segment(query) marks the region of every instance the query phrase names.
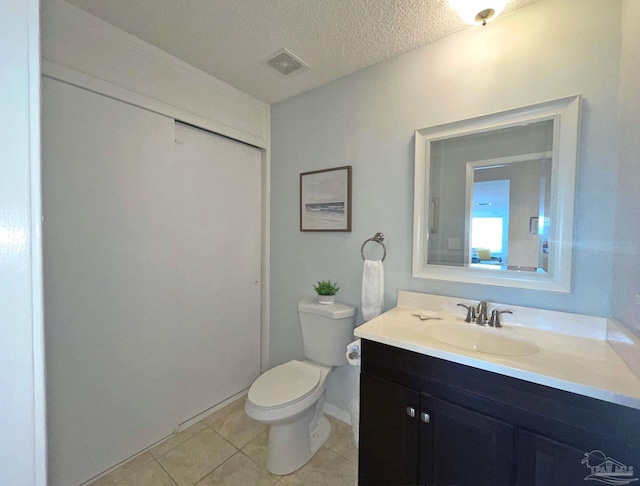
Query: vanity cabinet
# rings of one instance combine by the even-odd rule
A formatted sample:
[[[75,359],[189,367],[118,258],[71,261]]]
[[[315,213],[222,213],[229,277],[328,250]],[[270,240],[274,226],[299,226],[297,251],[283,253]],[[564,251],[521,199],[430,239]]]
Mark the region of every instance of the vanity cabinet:
[[[470,409],[458,406],[406,387],[363,373],[361,377],[361,422],[360,431],[361,459],[365,461],[366,467],[362,467],[358,484],[509,484],[512,465],[513,427],[493,418]]]
[[[359,485],[453,485],[559,485],[584,484],[598,455],[593,456],[591,463],[583,463],[586,453],[598,451],[621,464],[632,466],[640,473],[640,411],[626,407],[562,391],[363,339],[362,350],[359,471]]]

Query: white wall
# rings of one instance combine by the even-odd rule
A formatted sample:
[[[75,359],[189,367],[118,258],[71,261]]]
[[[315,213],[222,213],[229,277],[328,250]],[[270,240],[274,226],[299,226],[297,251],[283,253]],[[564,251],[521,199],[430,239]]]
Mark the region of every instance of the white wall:
[[[15,486],[46,485],[46,459],[41,259],[39,141],[39,5],[37,0],[3,0],[0,4],[0,114],[0,142],[3,146],[0,170],[0,318],[0,483]]]
[[[635,297],[640,291],[640,139],[638,135],[640,124],[640,97],[637,90],[640,85],[640,30],[638,26],[640,19],[640,2],[633,0],[624,0],[622,19],[622,46],[620,70],[620,158],[618,164],[618,183],[616,193],[616,222],[613,277],[614,288],[613,313],[616,318],[640,334],[640,310],[636,310]],[[603,195],[603,199],[610,199],[607,195]]]
[[[262,102],[160,50],[61,0],[42,0],[42,42],[43,72],[52,77],[85,87],[223,135],[261,147],[267,146],[269,138],[269,106]]]
[[[509,251],[508,261],[510,265],[537,268],[539,264],[539,238],[537,234],[530,234],[530,218],[538,215],[540,211],[541,187],[543,161],[517,164],[509,167],[505,170],[510,176]],[[550,169],[550,164],[545,165]]]
[[[620,44],[621,3],[608,0],[544,0],[499,18],[486,27],[474,27],[272,106],[272,210],[271,364],[302,356],[301,338],[294,305],[299,298],[313,296],[312,284],[323,277],[338,281],[342,287],[338,299],[359,305],[362,267],[360,245],[378,231],[384,232],[388,251],[385,266],[385,309],[395,306],[397,289],[514,303],[520,305],[607,316],[611,314],[612,260],[615,202],[616,178],[612,165],[618,156],[618,122],[617,103]],[[413,170],[413,131],[421,128],[575,94],[583,94],[580,156],[578,161],[573,291],[568,295],[411,278]],[[300,172],[344,165],[353,165],[353,233],[300,233],[298,226],[298,178]],[[354,394],[355,372],[340,368],[329,382],[328,401],[344,409]]]

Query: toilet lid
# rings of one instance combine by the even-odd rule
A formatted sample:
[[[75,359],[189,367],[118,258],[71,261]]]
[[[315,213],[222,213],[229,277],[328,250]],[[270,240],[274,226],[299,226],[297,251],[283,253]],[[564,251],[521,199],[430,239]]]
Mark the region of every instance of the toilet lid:
[[[313,392],[320,381],[321,373],[319,368],[294,360],[275,367],[264,373],[254,382],[249,391],[248,398],[254,405],[262,407],[272,407],[281,406],[304,398]]]

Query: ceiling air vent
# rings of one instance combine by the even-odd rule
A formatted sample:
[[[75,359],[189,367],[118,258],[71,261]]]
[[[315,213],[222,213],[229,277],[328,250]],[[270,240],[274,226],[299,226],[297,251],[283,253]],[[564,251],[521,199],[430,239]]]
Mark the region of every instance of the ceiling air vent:
[[[294,72],[302,70],[308,67],[306,64],[286,49],[283,48],[267,58],[264,62],[275,69],[283,75],[288,75]]]

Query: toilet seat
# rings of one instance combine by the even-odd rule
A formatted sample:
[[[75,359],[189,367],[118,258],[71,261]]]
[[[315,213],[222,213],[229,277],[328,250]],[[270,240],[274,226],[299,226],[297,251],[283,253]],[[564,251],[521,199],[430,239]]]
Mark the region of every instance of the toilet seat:
[[[272,368],[264,373],[254,382],[249,391],[248,396],[249,401],[256,407],[271,410],[291,405],[311,395],[320,385],[322,374],[319,368],[304,362],[294,360]]]

